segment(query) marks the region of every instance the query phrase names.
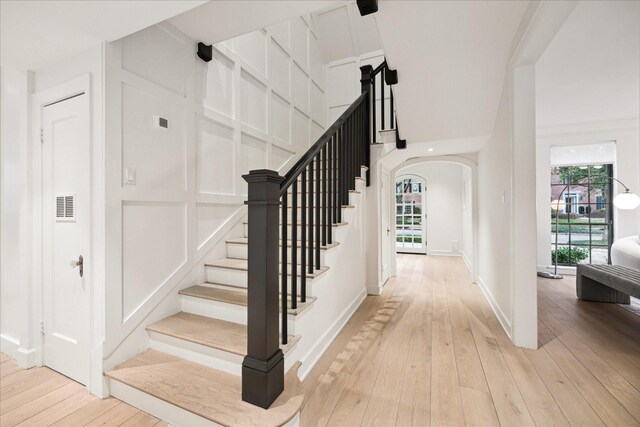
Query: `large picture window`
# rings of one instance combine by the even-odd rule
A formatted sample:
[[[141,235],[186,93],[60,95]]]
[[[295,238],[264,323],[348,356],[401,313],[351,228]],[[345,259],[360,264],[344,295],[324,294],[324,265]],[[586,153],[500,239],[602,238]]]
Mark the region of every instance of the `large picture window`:
[[[610,248],[613,241],[613,220],[611,200],[612,186],[611,178],[613,169],[611,164],[552,167],[551,172],[551,247],[552,261],[555,261],[555,250],[556,214],[558,218],[558,265],[564,265],[573,266],[579,263],[606,264],[610,263]]]

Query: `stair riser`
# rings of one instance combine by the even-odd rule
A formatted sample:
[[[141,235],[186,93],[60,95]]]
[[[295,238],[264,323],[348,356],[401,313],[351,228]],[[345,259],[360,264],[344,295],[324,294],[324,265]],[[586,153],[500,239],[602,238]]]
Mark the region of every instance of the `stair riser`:
[[[248,245],[242,244],[227,243],[227,258],[244,259],[248,259]],[[326,250],[321,249],[320,254],[320,261],[321,265],[325,265],[325,254]],[[302,252],[301,247],[297,247],[296,252],[298,261],[300,261]],[[288,258],[290,262],[291,260],[292,249],[290,246],[288,252]]]
[[[241,375],[242,362],[244,357],[240,355],[205,346],[181,339],[151,331],[148,331],[150,339],[150,348],[203,365],[239,376]]]
[[[247,272],[243,270],[238,270],[206,266],[206,278],[207,282],[225,285],[234,286],[245,288],[247,287]],[[315,279],[307,278],[307,295],[313,295],[313,288],[314,282],[321,280],[324,275],[321,275]],[[291,282],[291,276],[288,276],[288,292],[290,292]],[[298,291],[299,293],[300,281],[300,277],[298,277]]]
[[[110,395],[139,409],[158,418],[167,422],[171,425],[178,426],[220,427],[222,427],[222,425],[209,420],[158,398],[113,379],[109,379],[109,389]]]
[[[245,325],[247,324],[247,307],[227,303],[219,301],[204,299],[181,295],[181,299],[182,311],[203,316]],[[296,316],[288,315],[288,334],[295,335],[296,331],[295,325],[296,323]],[[280,324],[281,327],[281,316],[279,316]]]

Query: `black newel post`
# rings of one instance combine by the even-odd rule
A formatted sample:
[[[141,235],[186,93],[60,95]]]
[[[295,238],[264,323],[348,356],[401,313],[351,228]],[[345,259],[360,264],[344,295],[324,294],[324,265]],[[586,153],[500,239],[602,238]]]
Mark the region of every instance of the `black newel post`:
[[[247,329],[248,333],[247,354],[244,359],[242,370],[242,399],[247,402],[267,409],[284,389],[284,357],[279,345],[279,200],[280,186],[284,179],[274,170],[254,170],[243,177],[248,184],[248,266],[248,316]]]
[[[372,125],[375,126],[375,118],[371,119],[371,103],[375,103],[375,99],[372,99],[372,84],[375,77],[373,67],[369,64],[364,66],[360,67],[361,73],[361,92],[364,93],[364,92],[368,93],[368,97],[365,102],[366,108],[366,138],[364,138],[366,146],[364,147],[365,153],[365,164],[368,168],[366,174],[366,185],[370,186],[370,144],[373,142],[371,137],[375,138],[375,129],[372,130]]]

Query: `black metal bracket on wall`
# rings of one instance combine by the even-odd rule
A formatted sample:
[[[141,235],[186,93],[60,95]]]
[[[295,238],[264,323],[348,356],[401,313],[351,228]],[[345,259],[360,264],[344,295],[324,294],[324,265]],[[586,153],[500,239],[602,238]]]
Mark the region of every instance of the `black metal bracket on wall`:
[[[197,56],[205,62],[209,62],[211,61],[213,56],[212,45],[205,45],[204,43],[200,42],[198,42]]]
[[[357,0],[357,5],[361,16],[365,16],[374,13],[378,11],[378,7],[377,0]]]

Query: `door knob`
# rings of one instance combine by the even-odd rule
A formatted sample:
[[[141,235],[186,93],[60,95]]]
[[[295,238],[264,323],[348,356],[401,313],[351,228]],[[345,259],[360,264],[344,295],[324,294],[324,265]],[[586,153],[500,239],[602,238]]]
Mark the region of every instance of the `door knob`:
[[[70,261],[70,265],[72,268],[79,267],[79,271],[80,277],[83,277],[83,257],[84,256],[80,255],[78,260],[74,260]]]

